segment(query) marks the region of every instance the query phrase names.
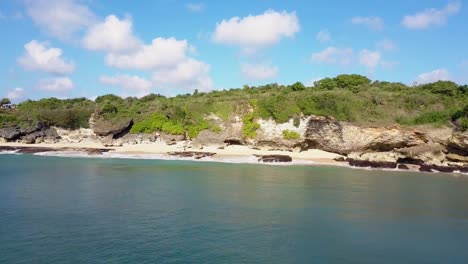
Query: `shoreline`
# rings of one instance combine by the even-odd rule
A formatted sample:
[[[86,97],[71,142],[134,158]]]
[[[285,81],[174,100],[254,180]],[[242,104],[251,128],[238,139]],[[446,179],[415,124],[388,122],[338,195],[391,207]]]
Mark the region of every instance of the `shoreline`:
[[[174,159],[177,157],[169,155],[170,152],[184,152],[217,153],[211,157],[199,159],[202,161],[208,160],[220,161],[233,159],[240,160],[244,160],[249,159],[253,160],[257,159],[254,155],[284,155],[289,156],[293,159],[293,163],[304,162],[328,165],[339,165],[344,166],[348,165],[333,159],[341,157],[341,155],[314,149],[301,152],[293,152],[277,150],[265,150],[253,149],[246,146],[241,146],[233,145],[225,147],[206,146],[201,149],[185,148],[183,144],[168,145],[162,142],[157,142],[149,144],[130,145],[126,145],[118,147],[105,147],[99,144],[64,143],[44,144],[46,143],[36,144],[28,144],[11,142],[0,143],[0,148],[6,148],[29,149],[33,151],[26,151],[32,154],[45,152],[50,153],[73,153],[101,152],[102,156],[109,157],[119,156],[123,157],[127,156],[135,158],[139,156],[143,158],[158,155],[166,158],[171,157]],[[177,158],[183,160],[194,160],[191,158]],[[289,163],[281,162],[286,165]],[[257,162],[263,164],[263,162]]]
[[[4,154],[17,154],[17,150],[33,150],[19,153],[30,154],[42,156],[53,156],[75,158],[98,158],[121,159],[158,160],[172,160],[206,162],[214,162],[234,164],[254,164],[271,165],[294,166],[300,165],[307,166],[322,166],[345,167],[353,169],[390,171],[401,172],[412,172],[423,173],[415,167],[410,166],[408,170],[395,168],[396,169],[353,166],[345,161],[338,161],[334,158],[344,157],[341,155],[315,149],[300,152],[278,151],[253,149],[246,146],[208,147],[201,149],[196,149],[188,148],[185,152],[204,153],[215,153],[214,155],[204,157],[199,159],[191,157],[182,157],[174,155],[170,155],[169,152],[180,152],[184,153],[184,144],[168,145],[162,142],[156,142],[151,144],[129,145],[118,147],[105,147],[99,144],[62,143],[46,144],[28,144],[12,142],[0,143],[0,153],[2,153],[2,149],[9,148],[17,149],[14,151],[3,151]],[[292,162],[265,162],[259,161],[256,155],[286,155],[292,157]],[[447,173],[438,171],[434,171],[430,173],[439,173],[455,175],[467,175],[466,173],[460,172]]]

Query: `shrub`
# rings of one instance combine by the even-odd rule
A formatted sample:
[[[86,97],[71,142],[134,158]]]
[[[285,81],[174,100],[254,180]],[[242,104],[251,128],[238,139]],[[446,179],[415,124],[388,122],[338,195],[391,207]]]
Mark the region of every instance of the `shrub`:
[[[468,117],[462,117],[464,118],[460,118],[460,127],[462,131],[468,131]]]
[[[297,132],[288,130],[283,130],[282,133],[283,135],[283,139],[288,140],[295,140],[300,138],[300,136]]]
[[[294,117],[293,124],[296,128],[300,126],[300,118],[298,117]]]
[[[260,126],[257,122],[254,121],[254,115],[255,114],[251,113],[247,115],[246,115],[243,120],[243,127],[242,131],[244,138],[255,138],[257,129],[261,127]]]
[[[289,87],[294,91],[300,91],[305,90],[305,86],[300,82],[297,82],[293,84]]]
[[[339,88],[349,88],[359,86],[367,85],[371,83],[370,79],[364,76],[356,74],[343,74],[335,77],[334,80]]]
[[[217,134],[221,133],[222,130],[220,126],[212,126],[210,130],[215,133]]]

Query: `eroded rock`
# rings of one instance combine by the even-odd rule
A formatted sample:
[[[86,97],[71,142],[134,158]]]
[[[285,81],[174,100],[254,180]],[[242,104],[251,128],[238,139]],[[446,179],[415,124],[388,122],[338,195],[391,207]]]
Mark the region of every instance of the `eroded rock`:
[[[205,152],[187,151],[183,151],[179,152],[169,152],[166,154],[173,156],[177,156],[183,158],[189,158],[200,159],[213,156],[217,154],[215,153],[209,152]]]
[[[292,158],[290,156],[286,155],[255,155],[253,156],[257,157],[259,162],[269,163],[284,162],[292,162]]]

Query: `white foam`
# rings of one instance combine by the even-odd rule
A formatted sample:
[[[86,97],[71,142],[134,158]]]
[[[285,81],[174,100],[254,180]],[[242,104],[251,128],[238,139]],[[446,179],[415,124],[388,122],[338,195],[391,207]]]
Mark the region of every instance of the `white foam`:
[[[0,156],[1,154],[6,155],[21,155],[21,153],[17,153],[17,150],[12,150],[14,151],[0,151]]]
[[[200,159],[196,159],[189,157],[180,157],[163,154],[127,154],[111,152],[106,152],[101,155],[89,154],[85,152],[69,151],[58,151],[54,152],[44,152],[36,153],[33,155],[44,156],[79,158],[87,158],[120,159],[156,160],[172,160],[185,161],[210,162],[240,164],[257,164],[281,166],[302,165],[331,165],[326,163],[322,163],[305,160],[294,160],[291,162],[285,162],[267,163],[259,162],[257,157],[251,156],[217,156]]]
[[[73,151],[51,151],[49,152],[41,152],[35,153],[32,155],[43,156],[63,157],[76,158],[90,158],[88,157],[98,158],[101,156],[99,155],[91,155],[85,152]]]

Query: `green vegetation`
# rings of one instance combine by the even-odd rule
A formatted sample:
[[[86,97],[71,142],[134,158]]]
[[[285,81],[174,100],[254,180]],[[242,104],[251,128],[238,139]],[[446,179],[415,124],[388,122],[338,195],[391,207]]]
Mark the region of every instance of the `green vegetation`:
[[[364,76],[352,74],[323,79],[314,83],[314,87],[307,87],[298,82],[288,86],[274,83],[256,87],[245,85],[240,88],[219,91],[205,92],[196,91],[191,94],[183,94],[168,98],[157,94],[151,94],[141,98],[130,97],[122,98],[115,95],[104,95],[97,98],[94,102],[85,98],[60,100],[55,98],[42,99],[37,101],[30,100],[20,103],[16,109],[0,109],[0,127],[23,126],[41,121],[46,124],[68,128],[89,127],[88,121],[92,113],[96,113],[97,117],[112,122],[133,119],[134,123],[131,133],[152,133],[157,131],[172,134],[196,137],[200,131],[207,129],[220,134],[221,128],[205,120],[212,113],[225,121],[236,115],[243,118],[243,135],[247,138],[255,137],[259,124],[255,121],[260,118],[267,119],[271,118],[278,123],[288,122],[291,118],[296,128],[300,123],[299,116],[306,115],[332,116],[339,120],[362,124],[385,125],[397,123],[405,126],[426,125],[445,126],[451,122],[461,129],[467,129],[468,85],[461,86],[449,81],[443,81],[410,87],[402,83],[373,81]]]
[[[259,127],[260,129],[260,125],[254,120],[255,118],[254,114],[253,113],[249,113],[251,114],[246,115],[243,120],[243,128],[242,133],[245,139],[246,138],[253,138],[256,136],[256,132]]]
[[[11,104],[11,102],[8,98],[4,98],[0,100],[0,106],[7,105],[7,104]]]
[[[293,122],[293,124],[296,128],[299,127],[300,123],[300,118],[298,117],[294,117]]]
[[[283,138],[283,139],[288,140],[295,140],[300,138],[300,136],[297,132],[288,130],[284,130],[283,132],[282,130]]]

